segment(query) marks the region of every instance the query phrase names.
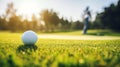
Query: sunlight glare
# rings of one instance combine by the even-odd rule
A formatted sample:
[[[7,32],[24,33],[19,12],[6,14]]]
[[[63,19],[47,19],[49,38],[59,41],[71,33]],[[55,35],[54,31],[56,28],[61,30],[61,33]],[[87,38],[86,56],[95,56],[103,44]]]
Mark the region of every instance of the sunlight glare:
[[[29,19],[27,20],[31,20],[31,18],[33,14],[38,15],[40,11],[39,8],[40,7],[38,3],[36,1],[32,0],[26,1],[28,0],[24,0],[23,4],[22,2],[19,8],[18,9],[18,14],[22,15],[23,17]]]

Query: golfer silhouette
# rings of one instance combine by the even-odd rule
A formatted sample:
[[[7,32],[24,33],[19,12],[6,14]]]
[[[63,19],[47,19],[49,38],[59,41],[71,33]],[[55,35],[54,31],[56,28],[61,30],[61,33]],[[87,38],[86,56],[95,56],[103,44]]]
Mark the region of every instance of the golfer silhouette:
[[[87,34],[87,31],[89,26],[89,22],[91,17],[91,12],[89,10],[89,6],[87,6],[85,10],[83,15],[84,25],[83,30],[83,34]]]

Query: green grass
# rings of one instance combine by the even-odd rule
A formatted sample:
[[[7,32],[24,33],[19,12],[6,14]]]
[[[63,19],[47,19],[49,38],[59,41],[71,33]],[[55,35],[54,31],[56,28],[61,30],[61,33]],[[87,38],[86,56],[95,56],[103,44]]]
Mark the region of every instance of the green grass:
[[[26,46],[22,43],[21,38],[21,33],[14,33],[4,32],[0,32],[0,67],[120,67],[120,40],[62,40],[56,39],[58,40],[52,39],[39,39],[35,45],[33,46]]]
[[[99,30],[88,30],[88,34],[86,35],[90,35],[99,36],[97,35],[104,36],[120,36],[120,32],[116,32],[109,30],[101,30],[97,29]],[[48,33],[39,33],[42,34],[52,34],[65,35],[77,35],[81,36],[82,34],[82,30],[77,30],[79,31],[70,31],[66,32],[68,31],[64,32],[60,32]]]

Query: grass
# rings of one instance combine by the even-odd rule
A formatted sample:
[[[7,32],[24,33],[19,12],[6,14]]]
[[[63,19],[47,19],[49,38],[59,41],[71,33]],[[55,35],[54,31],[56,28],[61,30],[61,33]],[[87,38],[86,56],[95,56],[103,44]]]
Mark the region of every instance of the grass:
[[[103,30],[97,29],[99,30],[88,30],[88,34],[87,35],[101,36],[120,36],[120,32],[116,32],[109,30]],[[47,33],[39,33],[42,34],[52,34],[65,35],[77,35],[81,36],[82,34],[82,30],[77,30],[79,31],[71,31],[65,32],[61,32]]]
[[[14,33],[4,32],[0,32],[0,67],[120,67],[120,40],[68,40],[50,39],[39,39],[35,45],[31,46],[25,46],[21,41],[21,37],[20,39],[21,33]]]

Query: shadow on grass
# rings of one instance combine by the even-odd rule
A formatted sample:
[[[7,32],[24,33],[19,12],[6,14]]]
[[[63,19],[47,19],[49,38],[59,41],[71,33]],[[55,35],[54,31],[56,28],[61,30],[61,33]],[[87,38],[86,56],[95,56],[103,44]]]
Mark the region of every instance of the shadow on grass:
[[[104,33],[87,33],[87,35],[91,35],[98,36],[104,36],[106,34]]]
[[[35,45],[20,45],[17,49],[17,53],[23,53],[24,54],[25,53],[30,54],[31,52],[35,52],[37,50],[37,46]]]
[[[96,31],[92,31],[94,32],[89,31],[87,35],[88,35],[101,36],[120,36],[120,32],[118,32],[110,30],[100,30]]]

